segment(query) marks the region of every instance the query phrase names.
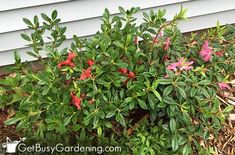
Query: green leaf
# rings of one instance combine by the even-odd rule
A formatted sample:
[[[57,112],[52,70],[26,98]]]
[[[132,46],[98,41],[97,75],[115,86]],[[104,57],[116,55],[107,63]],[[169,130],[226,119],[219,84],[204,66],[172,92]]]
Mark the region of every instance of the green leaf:
[[[49,87],[45,89],[44,90],[42,93],[43,97],[44,95],[45,97],[46,93],[47,95],[50,90],[50,87]]]
[[[172,83],[171,79],[158,79],[157,82],[158,80],[158,84],[164,85],[171,84]]]
[[[124,101],[124,102],[128,103],[132,101],[133,99],[133,97],[127,97]]]
[[[163,97],[163,102],[167,103],[168,104],[177,104],[175,100],[167,96]]]
[[[174,135],[173,139],[172,140],[172,147],[173,151],[176,151],[178,149],[179,145],[179,140],[177,135]]]
[[[157,106],[157,107],[162,108],[166,107],[166,106],[165,102],[160,102]]]
[[[149,94],[148,97],[148,101],[150,106],[154,111],[155,107],[155,104],[151,96],[153,94]]]
[[[126,13],[123,7],[119,7],[120,14],[121,12],[123,15],[126,14]]]
[[[38,16],[34,16],[34,23],[36,26],[37,28],[39,25],[39,21]]]
[[[3,123],[5,123],[5,125],[12,125],[16,123],[22,119],[20,118],[12,118],[10,119],[9,119]]]
[[[47,128],[50,132],[51,131],[57,128],[55,124],[51,124],[50,125],[49,124]]]
[[[94,116],[93,123],[93,128],[96,128],[98,124],[99,120],[99,118],[96,114],[96,116]]]
[[[151,89],[151,90],[159,100],[161,102],[162,102],[162,98],[160,94],[154,89]]]
[[[45,21],[50,22],[51,22],[50,18],[44,13],[41,13],[41,16]]]
[[[187,97],[186,93],[184,89],[180,87],[177,87],[178,90],[181,96],[185,99],[187,98]]]
[[[210,94],[208,92],[205,88],[201,88],[200,91],[206,98],[210,98]]]
[[[27,54],[33,57],[38,58],[38,56],[32,52],[26,52]]]
[[[170,127],[170,129],[173,133],[176,129],[176,122],[174,118],[171,118],[170,121],[170,125],[169,123]]]
[[[125,119],[121,113],[118,113],[115,118],[117,122],[118,122],[125,127],[126,126]]]
[[[156,88],[158,85],[159,83],[157,79],[156,81],[154,81],[151,87],[154,89],[156,89]]]
[[[163,95],[167,96],[168,95],[172,92],[173,88],[170,84],[168,87],[166,87],[163,93]]]
[[[24,40],[29,41],[31,41],[31,38],[27,35],[22,33],[21,36]]]
[[[106,118],[110,118],[114,116],[116,113],[116,111],[110,111],[106,116]]]
[[[32,22],[28,19],[27,18],[23,18],[24,24],[25,22],[28,26],[32,27],[33,26]]]
[[[58,14],[56,10],[55,9],[52,13],[52,16],[51,16],[53,20],[57,18],[57,14]]]
[[[146,104],[145,101],[144,101],[140,99],[138,99],[138,102],[141,108],[147,110],[148,109]]]
[[[99,126],[97,129],[98,136],[100,137],[102,134],[102,128]]]
[[[228,105],[223,111],[223,113],[228,113],[232,111],[234,107],[233,105]]]
[[[210,135],[209,130],[206,130],[203,134],[203,139],[206,140],[208,139]]]
[[[209,80],[203,80],[199,82],[198,85],[205,85],[205,86],[210,84],[212,82]]]
[[[121,68],[125,68],[128,67],[128,64],[124,62],[120,62],[116,63],[117,66]]]
[[[191,150],[192,151],[190,143],[187,143],[184,147],[182,153],[184,154],[182,155],[187,155],[191,154]]]
[[[67,126],[71,121],[72,116],[65,118],[64,122],[64,126]]]
[[[80,139],[81,141],[85,140],[86,136],[86,132],[84,128],[82,128],[82,131],[80,133]]]
[[[16,63],[20,63],[21,61],[21,59],[19,53],[16,51],[14,51],[14,58]]]

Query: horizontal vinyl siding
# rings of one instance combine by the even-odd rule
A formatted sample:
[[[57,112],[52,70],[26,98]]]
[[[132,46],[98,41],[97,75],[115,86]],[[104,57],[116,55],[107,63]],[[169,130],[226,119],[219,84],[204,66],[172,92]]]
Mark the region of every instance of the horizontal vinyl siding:
[[[130,1],[122,0],[117,1],[111,0],[78,0],[76,1],[71,1],[37,6],[36,4],[31,8],[25,8],[0,12],[0,18],[1,22],[0,27],[0,66],[14,63],[13,54],[13,50],[17,49],[21,55],[23,61],[28,60],[34,60],[24,52],[30,50],[30,48],[24,46],[28,43],[24,41],[18,36],[24,32],[28,33],[30,32],[22,21],[22,17],[32,18],[36,14],[43,12],[50,14],[52,10],[57,9],[60,17],[62,20],[62,25],[67,27],[67,31],[66,35],[68,39],[63,46],[70,46],[72,35],[75,34],[81,37],[86,37],[94,35],[100,28],[101,23],[100,18],[102,15],[105,8],[109,9],[111,14],[118,14],[118,6],[122,6],[125,8],[129,8],[135,6],[141,7],[141,11],[136,14],[138,24],[142,22],[142,13],[150,10],[165,9],[167,10],[167,19],[170,20],[179,10],[181,5],[188,9],[187,15],[190,21],[179,22],[179,26],[183,32],[188,32],[207,28],[215,26],[215,25],[218,20],[222,24],[231,23],[235,23],[234,13],[235,14],[235,0],[226,0],[226,3],[221,2],[221,0],[159,0],[157,1],[153,0],[145,1],[145,2],[138,0],[128,0]]]
[[[61,2],[70,1],[68,0],[10,0],[10,3],[9,0],[1,0],[0,11],[0,12],[3,11],[18,9],[22,9],[23,8],[36,6],[50,4]]]

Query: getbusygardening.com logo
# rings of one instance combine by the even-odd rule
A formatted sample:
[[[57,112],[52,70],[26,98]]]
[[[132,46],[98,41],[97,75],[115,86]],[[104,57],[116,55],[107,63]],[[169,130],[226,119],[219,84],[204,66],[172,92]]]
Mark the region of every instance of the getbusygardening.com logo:
[[[2,144],[2,148],[5,153],[9,153],[13,154],[17,152],[21,152],[21,153],[25,152],[32,153],[36,152],[43,153],[47,153],[52,154],[56,153],[69,152],[77,153],[90,152],[96,152],[97,154],[101,154],[104,152],[121,152],[121,147],[117,146],[104,146],[106,147],[100,146],[82,146],[78,144],[79,145],[73,146],[65,146],[64,144],[60,143],[59,143],[54,146],[48,146],[42,145],[39,143],[37,143],[30,145],[25,144],[24,141],[27,139],[25,138],[20,138],[20,140],[13,141],[9,138],[7,136],[6,141],[6,142]]]

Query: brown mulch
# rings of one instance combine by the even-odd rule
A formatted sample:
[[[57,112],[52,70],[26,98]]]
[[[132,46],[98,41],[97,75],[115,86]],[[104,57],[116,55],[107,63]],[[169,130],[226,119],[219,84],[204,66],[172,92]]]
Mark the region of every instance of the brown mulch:
[[[209,140],[205,142],[202,139],[200,143],[201,145],[202,146],[210,146],[215,151],[213,155],[235,155],[235,122],[232,127],[230,123],[224,125],[224,128],[221,129],[218,135],[218,137],[214,137],[213,135],[210,135]]]
[[[4,125],[4,121],[6,121],[8,119],[9,115],[7,111],[8,110],[0,110],[0,144],[6,142],[6,137],[8,137],[12,140],[18,140],[20,137],[21,136],[17,133],[15,127],[16,129],[15,125],[9,126]]]

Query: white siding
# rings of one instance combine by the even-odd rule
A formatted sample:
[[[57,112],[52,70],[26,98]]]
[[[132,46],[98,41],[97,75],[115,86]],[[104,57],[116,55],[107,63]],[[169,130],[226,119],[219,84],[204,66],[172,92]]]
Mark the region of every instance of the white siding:
[[[142,22],[142,14],[145,10],[147,12],[152,9],[156,10],[159,9],[167,9],[167,13],[166,17],[170,20],[179,10],[181,5],[188,9],[187,15],[190,21],[184,21],[179,23],[179,26],[183,32],[188,32],[207,28],[215,26],[215,25],[218,20],[222,24],[231,23],[235,23],[235,0],[229,0],[224,1],[218,0],[151,0],[147,1],[139,0],[90,0],[40,0],[37,1],[33,0],[12,0],[10,5],[8,0],[2,0],[0,8],[0,66],[14,63],[13,54],[13,50],[19,51],[23,60],[32,60],[32,58],[28,56],[25,51],[31,50],[25,46],[28,43],[20,38],[20,34],[24,32],[30,32],[25,25],[22,20],[23,17],[29,18],[33,18],[34,15],[38,15],[43,12],[49,14],[55,9],[58,10],[59,16],[62,20],[62,25],[68,27],[66,35],[68,39],[65,44],[65,46],[69,46],[73,33],[81,37],[93,36],[100,28],[100,18],[102,15],[105,8],[109,9],[111,14],[118,14],[118,6],[122,6],[127,9],[133,7],[141,7],[141,11],[135,15],[138,18],[137,23]]]

